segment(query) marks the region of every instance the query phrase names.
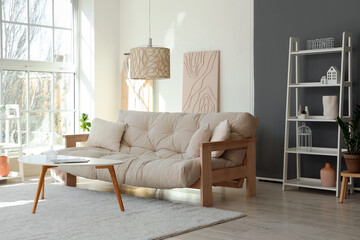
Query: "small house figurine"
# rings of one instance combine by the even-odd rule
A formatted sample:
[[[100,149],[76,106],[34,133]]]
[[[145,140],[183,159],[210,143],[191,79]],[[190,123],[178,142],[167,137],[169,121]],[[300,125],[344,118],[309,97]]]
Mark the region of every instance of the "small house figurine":
[[[321,80],[320,81],[321,84],[327,84],[327,77],[326,76],[322,76]]]
[[[327,72],[327,83],[330,84],[339,84],[340,82],[340,72],[335,66],[331,66]]]

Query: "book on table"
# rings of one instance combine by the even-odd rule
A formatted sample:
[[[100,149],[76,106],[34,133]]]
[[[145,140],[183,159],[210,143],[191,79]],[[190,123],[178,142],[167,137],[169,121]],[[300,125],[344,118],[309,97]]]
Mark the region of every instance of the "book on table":
[[[69,156],[57,156],[57,158],[52,160],[51,161],[56,164],[60,164],[73,163],[85,163],[89,162],[89,160],[84,158]]]

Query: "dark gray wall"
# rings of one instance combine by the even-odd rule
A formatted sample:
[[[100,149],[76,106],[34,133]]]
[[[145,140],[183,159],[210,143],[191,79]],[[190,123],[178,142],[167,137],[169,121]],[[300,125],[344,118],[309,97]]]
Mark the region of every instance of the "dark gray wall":
[[[257,149],[257,175],[263,177],[282,178],[283,162],[284,135],[286,94],[289,36],[299,37],[303,45],[300,47],[305,48],[306,40],[333,36],[338,47],[341,43],[342,32],[348,31],[353,33],[354,55],[353,61],[354,85],[354,104],[360,103],[358,95],[359,87],[359,56],[358,49],[360,45],[360,0],[255,0],[254,17],[255,51],[254,55],[255,77],[255,115],[259,117],[259,125],[257,135],[258,140]],[[325,75],[328,68],[333,65],[340,67],[339,55],[333,54],[329,55],[308,56],[301,60],[301,79],[308,81],[320,81],[321,76]],[[336,123],[318,124],[313,123],[309,125],[313,131],[313,146],[336,146]],[[304,95],[300,102],[309,106],[311,114],[322,115],[322,108],[321,95],[338,95],[336,90],[314,88],[301,90]],[[336,157],[324,157],[306,156],[303,161],[302,169],[305,177],[319,177],[319,170],[323,167],[325,162],[331,162],[332,166],[336,168]],[[295,169],[292,164],[291,169]],[[295,172],[292,170],[293,177]]]

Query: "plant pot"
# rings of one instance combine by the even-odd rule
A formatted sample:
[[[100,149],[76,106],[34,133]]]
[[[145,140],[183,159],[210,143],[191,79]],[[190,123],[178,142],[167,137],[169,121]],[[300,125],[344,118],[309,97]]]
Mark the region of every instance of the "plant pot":
[[[8,158],[5,156],[0,156],[0,177],[7,177],[10,171],[10,165],[8,161]]]
[[[350,173],[360,173],[360,155],[354,155],[344,154],[344,156],[347,168]]]
[[[324,168],[320,170],[321,183],[323,187],[334,187],[336,184],[336,171],[331,167],[330,163],[326,163]]]

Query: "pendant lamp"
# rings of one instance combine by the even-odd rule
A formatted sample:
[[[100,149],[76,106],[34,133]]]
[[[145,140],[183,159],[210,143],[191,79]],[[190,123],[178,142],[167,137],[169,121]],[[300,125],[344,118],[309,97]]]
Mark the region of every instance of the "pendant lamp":
[[[152,47],[151,28],[151,0],[149,0],[149,41],[147,46],[142,46],[130,49],[130,79],[143,79],[150,80],[163,79],[170,78],[170,49],[161,47]]]

